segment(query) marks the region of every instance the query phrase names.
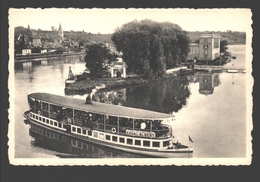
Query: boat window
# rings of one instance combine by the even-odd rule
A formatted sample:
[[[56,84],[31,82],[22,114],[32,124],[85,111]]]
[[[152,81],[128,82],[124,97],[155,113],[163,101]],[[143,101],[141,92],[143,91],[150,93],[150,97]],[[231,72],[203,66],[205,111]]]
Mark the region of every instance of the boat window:
[[[104,134],[103,133],[99,133],[99,138],[103,140],[104,138]]]
[[[169,145],[169,141],[164,141],[163,143],[163,147],[168,146]]]
[[[133,122],[134,122],[133,118],[129,118],[128,122],[129,121],[128,127],[131,129],[133,129]]]
[[[46,118],[46,123],[49,124],[49,120],[47,119]]]
[[[149,120],[140,120],[137,122],[140,122],[140,129],[143,130],[150,131],[151,126],[151,122],[153,121]]]
[[[63,128],[66,129],[66,125],[63,125]]]
[[[134,122],[134,129],[140,129],[145,130],[150,129],[150,121],[148,120],[139,119],[135,119]]]
[[[75,147],[76,145],[76,140],[72,139],[72,143]]]
[[[29,97],[28,96],[28,101],[31,113],[32,112],[36,112],[35,109],[35,103],[34,99],[33,99]]]
[[[133,140],[131,139],[127,139],[127,144],[131,144],[132,145],[133,144]]]
[[[40,122],[42,119],[40,116],[39,118]]]
[[[45,118],[43,118],[43,122],[45,123]]]
[[[83,145],[82,142],[78,141],[78,147],[81,148],[82,148]]]
[[[135,145],[139,145],[140,146],[141,145],[141,141],[139,140],[135,140]]]
[[[62,124],[60,123],[58,123],[58,127],[61,128],[62,128]]]
[[[112,136],[112,141],[118,142],[117,141],[117,137],[116,136]]]
[[[78,124],[82,125],[82,121],[84,116],[84,112],[83,111],[75,110],[74,111],[74,121]]]
[[[88,131],[88,135],[91,136],[92,136],[92,131]]]
[[[42,109],[48,111],[48,103],[42,102]]]
[[[54,126],[58,126],[58,123],[56,122],[54,122]]]
[[[126,118],[119,117],[119,125],[123,127],[129,127],[129,120],[130,119]]]
[[[42,115],[46,117],[49,117],[49,107],[48,103],[42,102]]]
[[[83,129],[83,134],[87,135],[86,134],[86,130],[84,129]]]
[[[38,116],[36,116],[37,121],[38,120]]]
[[[121,143],[125,143],[125,138],[121,138],[120,136],[119,141]]]
[[[50,119],[50,124],[53,125],[53,121],[51,120]]]
[[[118,125],[118,117],[111,116],[107,116],[109,117],[106,119],[106,124],[116,126]]]
[[[33,118],[35,118],[35,115],[33,113]]]
[[[153,147],[159,147],[159,142],[153,142]]]
[[[62,107],[61,106],[51,105],[50,106],[50,117],[53,119],[61,120],[62,116],[62,111],[61,113]]]
[[[94,132],[94,137],[98,138],[96,137],[98,137],[98,133],[96,132]]]
[[[106,140],[110,140],[111,136],[110,138],[110,135],[106,135]]]
[[[36,108],[36,112],[37,114],[40,110],[41,112],[41,101],[39,100],[35,100]]]
[[[76,128],[74,127],[72,127],[72,131],[75,132],[76,132]]]
[[[143,146],[148,147],[150,147],[150,141],[143,141]]]
[[[81,128],[77,128],[77,133],[81,134]]]
[[[104,123],[104,115],[98,114],[93,114],[93,121],[96,122],[100,123]]]

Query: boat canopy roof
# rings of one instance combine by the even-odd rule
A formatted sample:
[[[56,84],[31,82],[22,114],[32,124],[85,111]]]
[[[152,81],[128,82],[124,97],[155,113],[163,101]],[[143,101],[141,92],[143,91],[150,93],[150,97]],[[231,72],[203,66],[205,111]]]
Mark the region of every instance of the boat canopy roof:
[[[52,94],[46,93],[33,93],[28,95],[28,97],[32,98],[55,105],[56,105],[67,108],[75,109],[88,112],[93,112],[93,113],[106,115],[122,117],[127,118],[143,119],[152,120],[156,120],[173,119],[174,116],[169,114],[152,111],[147,110],[128,107],[122,106],[103,103],[97,102],[91,102],[94,104],[86,104],[84,100],[75,98],[71,98]]]

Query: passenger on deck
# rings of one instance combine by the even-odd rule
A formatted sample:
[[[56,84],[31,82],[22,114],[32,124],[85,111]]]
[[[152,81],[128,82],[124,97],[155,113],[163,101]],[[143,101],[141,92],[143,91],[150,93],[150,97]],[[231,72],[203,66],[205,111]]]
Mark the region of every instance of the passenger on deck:
[[[169,142],[169,146],[168,147],[169,149],[173,149],[173,144],[171,140]]]
[[[145,129],[146,128],[146,124],[143,122],[142,121],[140,128],[141,129]]]

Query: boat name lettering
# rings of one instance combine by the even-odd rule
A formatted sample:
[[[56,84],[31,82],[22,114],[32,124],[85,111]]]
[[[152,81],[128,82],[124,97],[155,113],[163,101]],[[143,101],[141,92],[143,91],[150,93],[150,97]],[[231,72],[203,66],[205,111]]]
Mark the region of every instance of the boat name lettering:
[[[138,136],[144,137],[155,138],[155,136],[156,136],[154,132],[150,132],[140,131],[130,130],[126,130],[126,133],[127,135]]]

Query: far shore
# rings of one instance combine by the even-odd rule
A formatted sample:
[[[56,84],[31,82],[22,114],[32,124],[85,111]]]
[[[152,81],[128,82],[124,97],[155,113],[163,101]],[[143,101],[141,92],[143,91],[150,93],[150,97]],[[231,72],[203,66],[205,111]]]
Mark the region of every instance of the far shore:
[[[43,58],[59,57],[73,56],[76,55],[85,55],[85,52],[69,52],[69,53],[53,54],[38,54],[22,55],[15,55],[15,62],[28,62],[28,60],[32,61],[36,59]]]

